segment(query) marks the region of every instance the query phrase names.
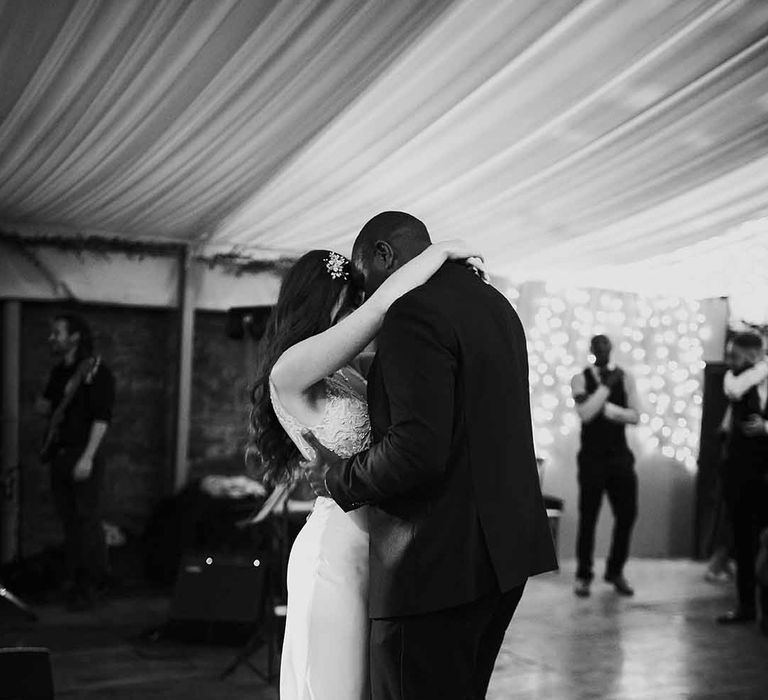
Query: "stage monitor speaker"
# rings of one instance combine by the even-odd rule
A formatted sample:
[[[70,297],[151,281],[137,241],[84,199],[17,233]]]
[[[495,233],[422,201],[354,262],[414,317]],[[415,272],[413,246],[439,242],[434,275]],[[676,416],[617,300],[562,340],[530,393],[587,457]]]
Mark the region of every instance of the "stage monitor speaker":
[[[260,555],[226,554],[211,552],[183,556],[170,608],[169,617],[170,622],[217,622],[256,623],[262,621],[267,581],[267,561]]]
[[[247,333],[249,337],[255,340],[259,340],[265,331],[267,321],[272,311],[273,306],[252,306],[250,307],[231,307],[227,312],[227,319],[226,330],[227,336],[233,339],[240,340],[244,339]]]
[[[28,699],[41,700],[54,699],[54,693],[50,655],[48,648],[32,647],[9,647],[0,649],[0,700],[24,700]]]

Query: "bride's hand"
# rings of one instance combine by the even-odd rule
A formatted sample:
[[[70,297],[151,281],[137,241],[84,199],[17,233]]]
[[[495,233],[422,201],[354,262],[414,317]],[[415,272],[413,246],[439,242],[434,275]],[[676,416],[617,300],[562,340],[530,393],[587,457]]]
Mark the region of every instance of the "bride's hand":
[[[465,263],[481,280],[487,284],[490,284],[490,278],[485,266],[485,262],[483,258],[473,256],[467,259]]]

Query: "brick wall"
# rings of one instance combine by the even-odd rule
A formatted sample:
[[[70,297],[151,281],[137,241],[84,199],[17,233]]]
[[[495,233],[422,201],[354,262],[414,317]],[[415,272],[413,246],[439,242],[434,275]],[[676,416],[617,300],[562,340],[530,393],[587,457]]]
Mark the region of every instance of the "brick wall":
[[[226,336],[226,313],[200,311],[196,314],[194,340],[192,402],[189,449],[190,479],[214,471],[218,473],[241,473],[245,470],[243,457],[248,435],[249,385],[253,378],[254,344],[252,340],[234,340]]]
[[[114,419],[104,443],[107,471],[104,505],[105,517],[138,534],[150,512],[172,483],[178,332],[177,316],[172,310],[115,306],[83,305],[76,310],[86,318],[94,330],[97,350],[116,377],[116,401]],[[252,345],[225,337],[225,313],[197,312],[194,343],[190,448],[190,473],[193,478],[208,473],[242,471],[242,452],[247,435],[247,370],[253,351]],[[22,471],[22,550],[27,556],[60,539],[60,527],[52,505],[47,472],[36,457],[44,425],[34,414],[34,401],[45,382],[52,361],[46,341],[51,317],[62,307],[54,304],[29,302],[22,305],[21,351],[20,444]]]

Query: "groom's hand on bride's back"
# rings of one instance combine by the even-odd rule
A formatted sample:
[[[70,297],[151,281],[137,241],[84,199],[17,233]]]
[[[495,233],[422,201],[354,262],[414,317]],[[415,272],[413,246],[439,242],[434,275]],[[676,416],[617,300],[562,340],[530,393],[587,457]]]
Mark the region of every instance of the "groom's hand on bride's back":
[[[314,434],[310,431],[305,431],[301,435],[315,453],[315,458],[308,462],[302,462],[300,465],[312,489],[316,496],[320,496],[331,497],[326,484],[326,475],[331,466],[342,461],[342,458],[321,444]]]

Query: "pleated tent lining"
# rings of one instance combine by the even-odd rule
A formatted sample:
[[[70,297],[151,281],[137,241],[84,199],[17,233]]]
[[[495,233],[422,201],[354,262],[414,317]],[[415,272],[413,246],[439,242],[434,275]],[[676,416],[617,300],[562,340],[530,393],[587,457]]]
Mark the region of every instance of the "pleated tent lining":
[[[768,4],[759,0],[691,0],[630,2],[578,0],[333,1],[165,0],[158,2],[37,1],[4,3],[0,12],[0,222],[8,227],[43,226],[67,232],[98,231],[133,238],[190,241],[214,253],[238,247],[256,254],[293,253],[320,246],[348,252],[357,229],[377,210],[408,209],[424,219],[436,237],[469,237],[483,246],[494,272],[519,279],[574,276],[599,284],[620,283],[639,262],[677,254],[768,213]]]

